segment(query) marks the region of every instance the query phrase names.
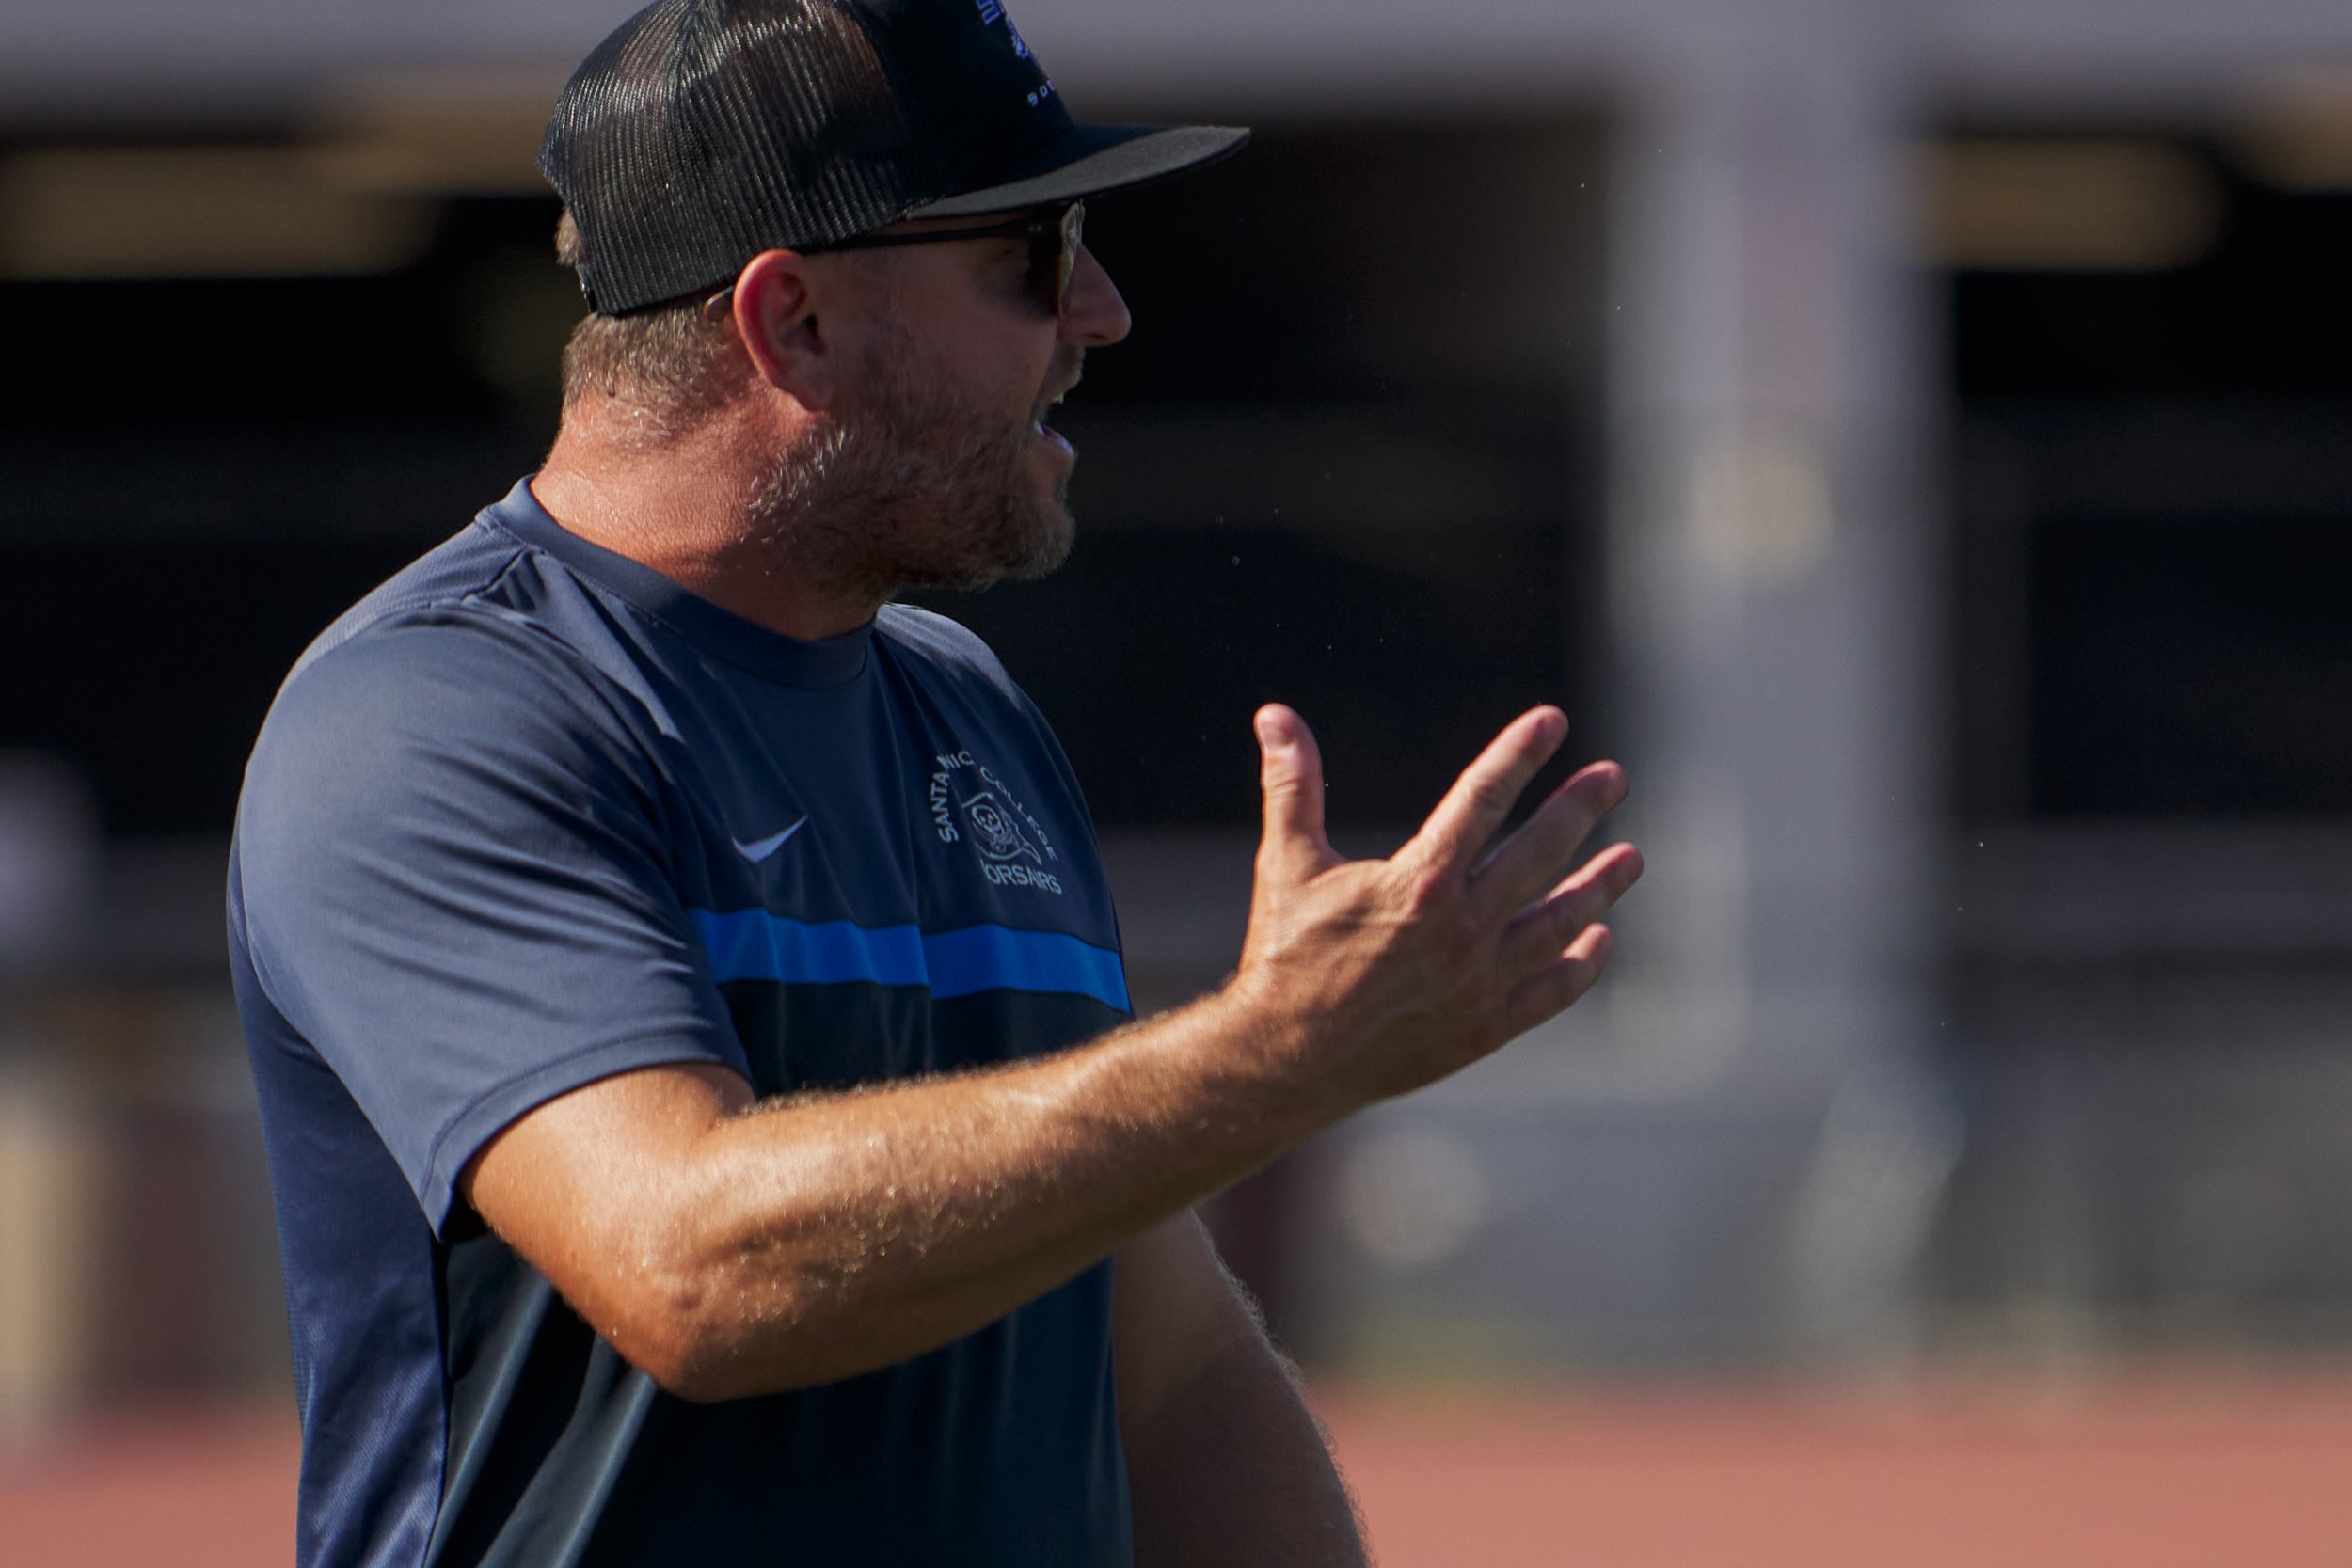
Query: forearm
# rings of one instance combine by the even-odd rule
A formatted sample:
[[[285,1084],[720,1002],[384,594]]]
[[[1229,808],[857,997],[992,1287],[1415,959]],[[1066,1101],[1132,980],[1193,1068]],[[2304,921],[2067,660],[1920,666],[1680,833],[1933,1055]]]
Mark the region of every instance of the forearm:
[[[1357,1516],[1323,1434],[1278,1353],[1259,1335],[1232,1343],[1125,1433],[1138,1568],[1361,1568],[1368,1560]]]
[[[478,1149],[459,1180],[460,1195],[630,1361],[688,1398],[721,1399],[834,1380],[919,1354],[987,1324],[1342,1116],[1453,1072],[1571,1003],[1599,974],[1611,939],[1594,921],[1639,874],[1639,857],[1621,846],[1544,891],[1596,818],[1622,795],[1622,776],[1607,764],[1581,770],[1495,848],[1507,806],[1558,743],[1563,721],[1549,709],[1528,714],[1482,753],[1415,837],[1389,862],[1342,862],[1322,833],[1320,763],[1296,716],[1272,706],[1259,714],[1267,819],[1240,970],[1224,990],[1191,1007],[1044,1061],[758,1108],[740,1075],[707,1060],[646,1069],[584,1085],[530,1111]]]
[[[1053,1058],[989,1072],[912,1081],[882,1089],[773,1103],[722,1121],[702,1138],[668,1209],[675,1224],[663,1266],[678,1313],[691,1327],[673,1380],[700,1398],[732,1397],[834,1380],[915,1355],[974,1330],[1090,1266],[1120,1243],[1257,1167],[1333,1115],[1245,1065],[1257,1057],[1232,1037],[1250,1026],[1248,1013],[1221,995]]]

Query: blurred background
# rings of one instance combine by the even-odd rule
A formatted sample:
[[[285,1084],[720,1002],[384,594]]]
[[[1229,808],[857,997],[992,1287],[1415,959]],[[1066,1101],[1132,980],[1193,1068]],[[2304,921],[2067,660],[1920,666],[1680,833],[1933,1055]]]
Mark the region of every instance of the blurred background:
[[[1169,1006],[1216,983],[1237,954],[1254,831],[1253,705],[1280,697],[1319,729],[1342,847],[1385,853],[1495,727],[1535,700],[1569,707],[1574,755],[1622,758],[1649,868],[1601,990],[1498,1059],[1333,1132],[1216,1204],[1223,1243],[1313,1377],[1389,1563],[2340,1563],[2352,1551],[2352,12],[2335,0],[1200,0],[1176,8],[1025,0],[1017,20],[1082,117],[1251,123],[1250,150],[1207,176],[1093,206],[1088,233],[1138,321],[1070,405],[1082,546],[1054,580],[939,603],[986,634],[1061,731],[1101,821],[1141,1004]],[[242,761],[280,673],[328,619],[533,467],[554,430],[557,352],[580,308],[532,159],[555,87],[630,0],[0,1],[0,1562],[291,1562],[291,1382],[259,1130],[223,958],[221,877]]]

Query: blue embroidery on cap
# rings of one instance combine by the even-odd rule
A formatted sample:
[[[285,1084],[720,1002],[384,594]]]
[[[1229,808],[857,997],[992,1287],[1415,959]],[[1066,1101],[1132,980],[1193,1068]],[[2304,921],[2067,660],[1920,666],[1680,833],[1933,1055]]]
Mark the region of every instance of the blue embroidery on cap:
[[[993,24],[1003,16],[1003,6],[996,0],[977,0],[977,8],[984,24]]]

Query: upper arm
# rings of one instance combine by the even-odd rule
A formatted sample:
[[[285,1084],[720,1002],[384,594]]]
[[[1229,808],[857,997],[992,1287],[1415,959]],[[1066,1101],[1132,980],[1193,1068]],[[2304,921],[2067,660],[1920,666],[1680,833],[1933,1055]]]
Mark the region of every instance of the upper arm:
[[[1118,1250],[1114,1273],[1113,1324],[1118,1404],[1121,1428],[1131,1433],[1149,1421],[1164,1401],[1236,1344],[1262,1344],[1265,1336],[1255,1309],[1217,1257],[1206,1229],[1195,1213],[1186,1211],[1130,1242]]]
[[[288,683],[256,748],[239,811],[236,865],[241,938],[267,997],[342,1082],[402,1170],[437,1231],[448,1219],[460,1170],[489,1139],[526,1112],[597,1080],[665,1061],[741,1066],[731,1024],[676,895],[648,765],[623,726],[550,645],[518,629],[458,619],[368,633],[306,667]]]

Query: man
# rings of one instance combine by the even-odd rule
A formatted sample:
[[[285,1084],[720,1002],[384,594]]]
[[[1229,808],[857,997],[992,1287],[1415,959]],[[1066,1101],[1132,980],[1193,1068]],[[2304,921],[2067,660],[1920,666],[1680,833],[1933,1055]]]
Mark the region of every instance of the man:
[[[1363,1557],[1346,1496],[1291,1377],[1187,1211],[1317,1128],[1454,1070],[1575,1000],[1608,955],[1600,916],[1640,869],[1622,846],[1557,879],[1624,782],[1606,763],[1580,772],[1497,846],[1505,812],[1565,732],[1548,708],[1508,727],[1393,861],[1343,863],[1325,842],[1314,742],[1287,708],[1259,713],[1266,823],[1244,959],[1228,986],[1176,1014],[1132,1023],[1109,899],[1076,785],[1042,721],[969,633],[889,599],[910,582],[977,584],[1050,570],[1069,547],[1068,446],[1043,423],[1091,349],[1126,335],[1126,307],[1081,241],[1079,198],[1193,167],[1232,149],[1241,132],[1075,127],[994,0],[661,0],[600,45],[562,96],[542,162],[568,203],[561,244],[593,306],[567,353],[564,427],[543,470],[342,619],[289,675],[250,763],[231,872],[230,931],[277,1191],[304,1428],[300,1555],[304,1564],[1353,1564]]]

